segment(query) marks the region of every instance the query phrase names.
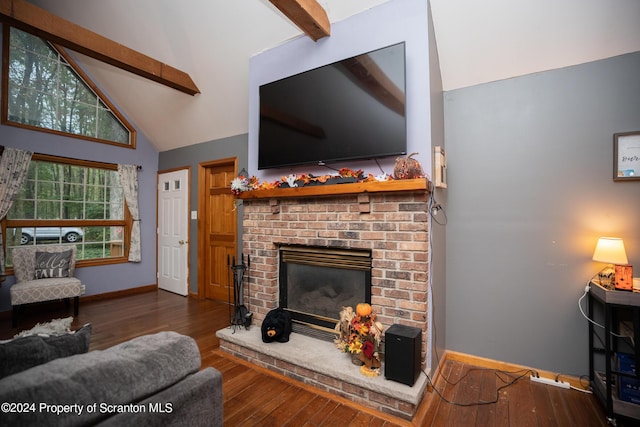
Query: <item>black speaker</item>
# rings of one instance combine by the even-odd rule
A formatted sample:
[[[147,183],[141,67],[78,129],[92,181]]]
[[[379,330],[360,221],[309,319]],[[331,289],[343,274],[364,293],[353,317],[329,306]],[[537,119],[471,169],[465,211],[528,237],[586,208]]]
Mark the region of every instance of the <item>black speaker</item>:
[[[421,371],[421,329],[403,325],[393,324],[385,333],[385,378],[411,386],[413,386]]]

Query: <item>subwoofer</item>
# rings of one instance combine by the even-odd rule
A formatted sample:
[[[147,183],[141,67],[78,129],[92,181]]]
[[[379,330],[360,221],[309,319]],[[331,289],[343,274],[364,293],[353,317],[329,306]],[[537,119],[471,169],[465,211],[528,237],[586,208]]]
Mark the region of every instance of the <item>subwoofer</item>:
[[[413,386],[421,371],[421,329],[404,325],[394,324],[385,333],[385,378],[394,381]]]

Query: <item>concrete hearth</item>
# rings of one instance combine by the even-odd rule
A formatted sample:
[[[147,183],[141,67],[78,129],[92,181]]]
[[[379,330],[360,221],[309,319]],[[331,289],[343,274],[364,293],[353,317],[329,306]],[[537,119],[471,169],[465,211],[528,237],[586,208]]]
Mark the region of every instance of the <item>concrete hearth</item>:
[[[216,332],[222,350],[261,366],[294,379],[348,399],[362,405],[410,420],[415,413],[425,392],[427,381],[426,375],[422,372],[415,384],[411,387],[404,384],[384,379],[384,361],[380,376],[371,378],[361,374],[359,368],[351,363],[349,356],[336,349],[332,343],[293,332],[288,343],[262,343],[260,328],[254,325],[249,330],[225,328]]]

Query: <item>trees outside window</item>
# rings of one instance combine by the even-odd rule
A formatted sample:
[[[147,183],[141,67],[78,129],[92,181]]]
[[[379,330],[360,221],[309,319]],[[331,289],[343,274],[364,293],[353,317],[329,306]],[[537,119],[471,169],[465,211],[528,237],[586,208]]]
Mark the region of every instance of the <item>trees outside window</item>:
[[[11,249],[16,246],[42,244],[73,244],[77,246],[79,265],[119,262],[126,262],[131,221],[125,202],[116,165],[56,158],[51,156],[34,154],[25,180],[16,199],[4,220],[7,254],[7,266],[11,265]]]
[[[33,35],[9,26],[4,26],[3,66],[5,78],[3,82],[3,91],[9,95],[4,97],[2,120],[4,124],[63,134],[74,137],[135,148],[135,130],[98,89],[65,51]]]

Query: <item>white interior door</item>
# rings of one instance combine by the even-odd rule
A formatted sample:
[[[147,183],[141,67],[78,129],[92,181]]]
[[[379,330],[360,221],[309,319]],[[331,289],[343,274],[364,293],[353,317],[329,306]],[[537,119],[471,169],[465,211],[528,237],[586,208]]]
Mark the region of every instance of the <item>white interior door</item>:
[[[188,169],[159,174],[158,183],[158,288],[186,296],[188,292],[188,250],[189,222],[188,216],[189,210],[189,193]]]

